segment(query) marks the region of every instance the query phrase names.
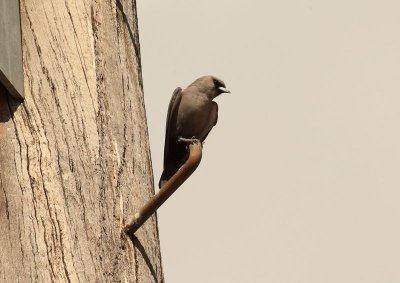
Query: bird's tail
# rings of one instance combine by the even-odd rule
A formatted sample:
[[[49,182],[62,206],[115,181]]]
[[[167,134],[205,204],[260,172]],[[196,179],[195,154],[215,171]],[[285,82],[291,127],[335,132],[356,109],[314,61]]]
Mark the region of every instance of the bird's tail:
[[[160,188],[168,181],[164,179],[160,179],[159,182],[158,187],[159,185],[159,189]]]
[[[159,181],[158,186],[160,188],[169,180],[169,176],[168,179],[165,172],[165,170],[164,170],[161,176]]]
[[[175,174],[178,169],[174,168],[165,168],[160,178],[158,186],[159,186],[160,189],[164,184],[165,183]]]

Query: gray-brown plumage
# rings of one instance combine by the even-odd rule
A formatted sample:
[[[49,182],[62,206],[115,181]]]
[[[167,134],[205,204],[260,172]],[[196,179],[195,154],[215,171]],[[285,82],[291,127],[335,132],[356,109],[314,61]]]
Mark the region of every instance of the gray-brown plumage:
[[[184,90],[178,87],[174,92],[169,105],[166,124],[166,132],[164,152],[164,169],[159,182],[159,188],[175,174],[177,170],[181,167],[188,157],[187,144],[183,142],[179,142],[177,138],[181,137],[190,139],[195,138],[203,142],[213,127],[216,125],[218,117],[218,104],[212,100],[222,93],[229,93],[223,81],[213,76],[204,76],[197,79]]]

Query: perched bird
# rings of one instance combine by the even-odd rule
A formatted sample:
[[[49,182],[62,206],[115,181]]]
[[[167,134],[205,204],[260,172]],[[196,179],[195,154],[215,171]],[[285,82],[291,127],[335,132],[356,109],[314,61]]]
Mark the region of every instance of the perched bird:
[[[160,189],[163,184],[171,178],[183,164],[188,157],[187,144],[178,140],[180,137],[189,139],[194,138],[203,142],[213,127],[216,125],[218,117],[218,104],[212,100],[222,93],[231,93],[227,90],[223,81],[213,76],[204,76],[199,78],[183,90],[179,87],[173,93],[169,106],[166,124],[166,131],[164,153],[164,169],[159,182]]]

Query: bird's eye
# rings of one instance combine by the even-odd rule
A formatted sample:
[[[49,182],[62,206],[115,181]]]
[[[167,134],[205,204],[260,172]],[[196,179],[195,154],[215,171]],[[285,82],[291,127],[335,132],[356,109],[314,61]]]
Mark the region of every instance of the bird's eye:
[[[218,88],[222,86],[220,82],[217,80],[215,79],[213,80],[215,88]]]

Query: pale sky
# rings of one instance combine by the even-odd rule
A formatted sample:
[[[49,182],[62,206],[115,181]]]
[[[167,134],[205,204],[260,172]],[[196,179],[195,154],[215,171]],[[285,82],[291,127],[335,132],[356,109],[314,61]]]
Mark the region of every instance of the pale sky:
[[[162,170],[166,112],[173,90],[178,86],[185,87],[201,75],[212,74],[222,78],[232,93],[215,99],[219,106],[219,121],[206,140],[202,162],[196,172],[158,211],[162,258],[165,278],[167,283],[261,282],[284,283],[385,283],[400,282],[400,5],[400,1],[341,0],[331,1],[320,0],[242,1],[147,0],[137,1],[146,107],[155,180],[157,184]]]

